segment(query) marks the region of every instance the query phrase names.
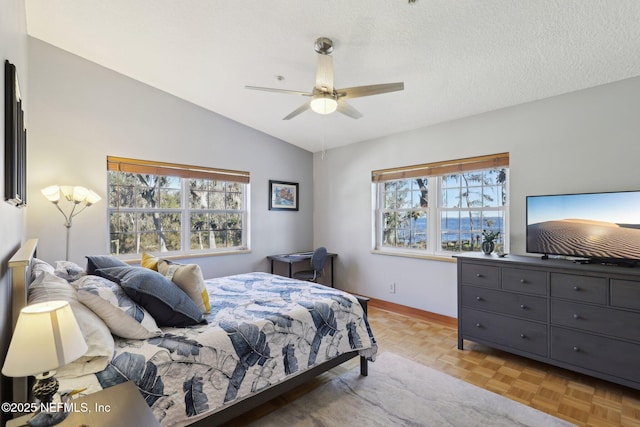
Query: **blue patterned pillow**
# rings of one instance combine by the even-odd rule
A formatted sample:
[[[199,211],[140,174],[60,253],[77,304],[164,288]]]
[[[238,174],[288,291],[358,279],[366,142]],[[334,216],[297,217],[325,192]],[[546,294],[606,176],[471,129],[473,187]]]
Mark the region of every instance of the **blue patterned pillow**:
[[[153,317],[159,326],[175,326],[179,327],[197,324],[205,321],[202,313],[193,301],[177,286],[158,272],[140,267],[127,266],[123,267],[113,267],[97,269],[96,274],[119,283],[130,298],[145,308]]]
[[[113,334],[124,338],[141,339],[156,337],[162,334],[152,316],[142,307],[133,301],[125,292],[121,286],[103,277],[92,275],[87,275],[71,283],[77,290],[78,300],[88,307],[103,320]]]

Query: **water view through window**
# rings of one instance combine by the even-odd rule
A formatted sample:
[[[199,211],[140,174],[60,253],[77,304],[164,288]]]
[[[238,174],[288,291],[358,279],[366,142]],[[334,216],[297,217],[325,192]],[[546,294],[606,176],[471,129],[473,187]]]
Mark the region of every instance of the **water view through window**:
[[[507,210],[507,168],[489,169],[431,177],[421,177],[386,181],[378,184],[381,221],[380,248],[419,250],[430,252],[460,252],[481,250],[483,230],[490,231],[498,234],[495,243],[495,250],[504,251],[504,238],[507,226],[505,217]]]

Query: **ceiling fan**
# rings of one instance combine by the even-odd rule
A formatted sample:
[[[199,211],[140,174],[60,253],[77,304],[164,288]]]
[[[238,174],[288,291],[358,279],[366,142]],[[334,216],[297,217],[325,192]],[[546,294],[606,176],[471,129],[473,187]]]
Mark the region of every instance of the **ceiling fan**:
[[[345,101],[347,99],[374,95],[403,90],[404,82],[360,86],[341,89],[334,88],[333,61],[331,54],[333,50],[333,43],[331,39],[322,36],[316,40],[314,48],[318,55],[315,86],[311,92],[306,92],[282,89],[251,86],[244,86],[248,89],[290,94],[311,97],[310,100],[286,116],[283,120],[288,120],[300,114],[309,109],[320,114],[329,114],[337,111],[357,120],[363,115]]]

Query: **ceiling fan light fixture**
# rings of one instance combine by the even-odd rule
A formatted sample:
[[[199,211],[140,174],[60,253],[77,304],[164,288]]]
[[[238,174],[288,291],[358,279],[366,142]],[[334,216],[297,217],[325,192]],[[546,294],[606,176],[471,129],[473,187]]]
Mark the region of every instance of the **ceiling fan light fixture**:
[[[289,120],[310,109],[314,112],[323,115],[327,115],[336,111],[354,119],[360,119],[363,115],[345,101],[349,99],[363,97],[397,91],[404,90],[404,82],[368,85],[337,89],[334,86],[333,60],[331,54],[333,50],[333,43],[331,39],[325,37],[321,37],[316,40],[315,49],[318,54],[317,61],[315,86],[311,92],[305,92],[276,88],[244,86],[248,89],[289,94],[310,97],[310,101],[306,102],[283,118],[283,120]]]
[[[328,94],[319,94],[314,96],[310,102],[310,106],[311,110],[319,114],[330,114],[336,111],[337,107],[337,100],[332,96]]]

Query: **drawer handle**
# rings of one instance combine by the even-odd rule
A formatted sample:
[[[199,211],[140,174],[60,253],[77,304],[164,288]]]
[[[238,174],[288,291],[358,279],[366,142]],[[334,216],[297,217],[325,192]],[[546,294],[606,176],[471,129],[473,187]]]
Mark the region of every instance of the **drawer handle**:
[[[526,280],[524,279],[520,279],[520,283],[525,284],[526,282]]]
[[[482,274],[478,273],[476,273],[476,277],[479,278],[483,277],[482,276]]]
[[[579,291],[582,289],[578,286],[573,286],[573,290],[575,291]]]
[[[475,325],[477,328],[481,328],[483,326],[479,323],[475,323],[477,324]]]
[[[527,309],[527,306],[525,304],[521,304],[520,307],[522,309]]]
[[[482,299],[482,297],[478,296],[476,296],[476,300],[479,301],[483,300]]]
[[[576,346],[574,346],[573,349],[574,352],[580,352],[580,348]]]
[[[522,339],[526,339],[528,337],[524,334],[520,334],[520,336]]]
[[[573,318],[577,320],[581,318],[581,317],[580,315],[576,313],[577,314],[573,314]]]

